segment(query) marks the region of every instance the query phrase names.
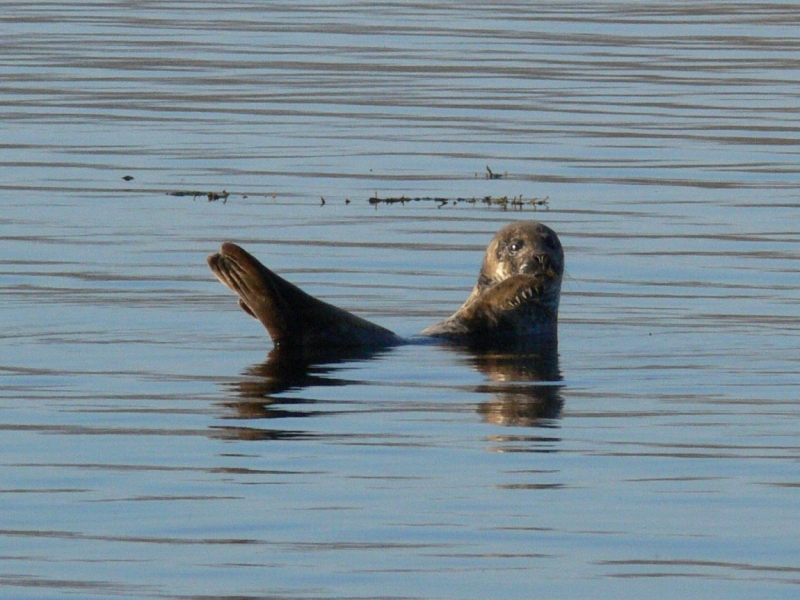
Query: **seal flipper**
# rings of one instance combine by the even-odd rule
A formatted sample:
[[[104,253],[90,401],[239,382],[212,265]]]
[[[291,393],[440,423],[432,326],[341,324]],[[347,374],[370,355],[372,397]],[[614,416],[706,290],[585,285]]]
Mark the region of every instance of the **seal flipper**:
[[[543,281],[540,275],[519,274],[511,276],[476,295],[471,296],[468,300],[457,312],[447,319],[422,330],[421,335],[454,340],[461,340],[488,344],[499,343],[506,344],[526,338],[543,339],[555,339],[557,332],[557,314],[552,307],[541,301]]]
[[[227,242],[222,244],[220,252],[209,256],[207,260],[212,271],[219,280],[239,296],[239,304],[244,311],[258,319],[265,327],[276,346],[312,347],[317,346],[386,346],[395,344],[401,341],[394,333],[344,310],[315,298],[271,271],[246,251],[235,244]]]
[[[252,317],[256,319],[258,319],[258,318],[251,310],[242,300],[242,298],[238,299],[238,306],[246,313]]]

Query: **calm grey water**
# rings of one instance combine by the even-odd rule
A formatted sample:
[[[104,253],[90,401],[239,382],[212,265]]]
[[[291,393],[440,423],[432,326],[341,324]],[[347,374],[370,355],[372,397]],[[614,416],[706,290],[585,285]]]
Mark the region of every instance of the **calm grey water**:
[[[773,2],[185,2],[0,2],[0,207],[0,595],[4,598],[653,598],[796,598],[800,582],[800,318],[800,88],[800,6]],[[269,338],[210,274],[204,258],[224,240],[236,241],[308,291],[408,336],[455,310],[472,288],[486,243],[501,225],[520,219],[541,219],[559,232],[567,252],[558,364],[495,360],[441,347],[401,347],[368,357],[348,357],[288,374],[268,360]],[[368,204],[376,196],[548,199],[546,205],[516,210],[465,203]],[[227,191],[227,202],[167,194]],[[486,180],[486,166],[504,178]]]

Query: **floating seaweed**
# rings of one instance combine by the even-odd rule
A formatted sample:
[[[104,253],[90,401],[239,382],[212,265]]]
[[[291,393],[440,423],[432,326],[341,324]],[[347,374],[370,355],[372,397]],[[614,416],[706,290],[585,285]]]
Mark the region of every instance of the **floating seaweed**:
[[[209,202],[217,201],[222,198],[223,204],[226,203],[227,199],[229,195],[224,189],[221,193],[211,192],[207,192],[207,197]]]
[[[198,197],[205,196],[209,202],[214,202],[222,199],[223,204],[226,203],[228,198],[231,194],[224,190],[221,192],[209,191],[207,192],[195,190],[177,190],[179,191],[168,192],[168,195],[178,197],[186,197],[190,196],[194,199]]]
[[[492,196],[447,198],[443,197],[409,197],[405,196],[381,198],[376,195],[368,199],[369,204],[376,206],[380,204],[403,204],[411,202],[432,202],[438,204],[439,208],[449,204],[455,205],[460,203],[475,204],[481,204],[500,207],[505,210],[511,209],[520,210],[529,207],[535,210],[539,208],[549,209],[549,196],[542,198],[534,197],[526,198],[521,195],[511,197],[507,196],[497,197]]]
[[[509,196],[455,197],[410,197],[406,195],[382,198],[375,192],[374,196],[368,198],[368,204],[375,206],[382,204],[404,204],[414,202],[427,202],[436,204],[438,208],[463,204],[469,204],[474,205],[481,204],[492,207],[498,207],[504,210],[523,210],[528,207],[536,210],[540,208],[549,209],[549,197],[539,198],[540,197]],[[194,201],[199,197],[204,197],[210,202],[221,201],[224,205],[230,196],[239,196],[246,199],[248,194],[230,193],[225,190],[220,192],[195,190],[190,189],[167,192],[168,196],[181,197],[191,197]],[[320,196],[320,206],[326,206],[327,202],[325,197]],[[276,198],[276,194],[265,194],[266,197]],[[352,202],[348,197],[344,202],[348,205]]]
[[[498,179],[502,179],[502,178],[507,176],[507,172],[506,174],[501,174],[493,172],[491,168],[487,165],[486,168],[487,173],[486,175],[486,179],[491,179],[489,180]]]

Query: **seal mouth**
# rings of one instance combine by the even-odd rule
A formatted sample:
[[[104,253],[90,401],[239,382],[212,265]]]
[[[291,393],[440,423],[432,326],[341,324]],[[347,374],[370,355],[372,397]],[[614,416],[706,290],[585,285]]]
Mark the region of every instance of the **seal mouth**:
[[[524,274],[533,276],[545,283],[561,277],[562,270],[559,264],[555,261],[551,255],[545,253],[541,254],[534,254],[527,260],[520,271]]]

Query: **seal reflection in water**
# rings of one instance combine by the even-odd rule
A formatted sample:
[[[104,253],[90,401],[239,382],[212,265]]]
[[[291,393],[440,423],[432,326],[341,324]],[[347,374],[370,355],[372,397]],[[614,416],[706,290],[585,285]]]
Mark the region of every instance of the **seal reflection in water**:
[[[419,335],[479,348],[512,349],[519,346],[553,345],[557,338],[557,324],[561,282],[564,268],[563,249],[556,233],[542,223],[527,221],[513,223],[500,230],[488,245],[477,283],[467,300],[451,317],[422,331]],[[239,306],[265,326],[277,349],[286,348],[314,353],[316,349],[355,348],[379,348],[408,342],[387,329],[314,297],[277,275],[236,244],[227,242],[222,244],[220,251],[208,257],[208,264],[217,278],[239,296]]]

